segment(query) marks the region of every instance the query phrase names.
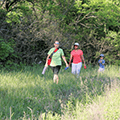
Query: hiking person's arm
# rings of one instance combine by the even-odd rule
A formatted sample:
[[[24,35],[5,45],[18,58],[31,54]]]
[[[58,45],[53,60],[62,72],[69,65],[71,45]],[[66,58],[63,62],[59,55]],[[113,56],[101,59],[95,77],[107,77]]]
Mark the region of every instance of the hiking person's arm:
[[[50,56],[49,54],[46,59],[46,64],[44,65],[48,66],[48,60]]]
[[[65,56],[62,56],[62,58],[64,61],[66,65],[67,68],[69,66],[66,60]]]
[[[84,61],[84,65],[86,65],[85,62],[84,56],[83,55],[81,56],[83,63]]]
[[[103,66],[105,63],[105,61],[103,59],[101,63]]]
[[[72,58],[72,55],[70,55],[69,66],[70,66]]]
[[[101,63],[103,66],[104,64],[103,60],[100,60],[99,63]]]
[[[102,63],[102,60],[99,60],[98,63]]]

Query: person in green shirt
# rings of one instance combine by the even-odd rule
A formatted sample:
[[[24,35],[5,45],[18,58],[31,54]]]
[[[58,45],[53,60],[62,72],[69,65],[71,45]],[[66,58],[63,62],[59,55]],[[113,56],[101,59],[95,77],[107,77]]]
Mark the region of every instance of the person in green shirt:
[[[58,85],[59,77],[58,79],[58,74],[60,70],[62,63],[62,59],[63,59],[66,65],[67,68],[69,66],[64,55],[64,53],[62,49],[60,48],[59,47],[59,42],[57,41],[55,41],[54,46],[54,48],[51,48],[48,53],[47,60],[46,58],[46,63],[48,63],[48,60],[50,56],[53,52],[54,50],[58,48],[58,49],[52,56],[52,57],[50,65],[54,75],[53,78],[54,84],[56,82]]]

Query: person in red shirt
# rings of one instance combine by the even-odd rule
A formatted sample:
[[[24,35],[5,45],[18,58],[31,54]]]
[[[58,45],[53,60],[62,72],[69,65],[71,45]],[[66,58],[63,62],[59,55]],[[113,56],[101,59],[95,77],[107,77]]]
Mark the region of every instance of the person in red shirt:
[[[79,44],[80,43],[75,43],[74,46],[74,50],[71,51],[70,59],[69,64],[70,67],[71,61],[73,58],[72,67],[72,74],[77,74],[77,78],[79,76],[82,65],[82,60],[84,63],[84,67],[85,65],[86,67],[85,62],[83,54],[83,51],[79,49],[78,50]]]

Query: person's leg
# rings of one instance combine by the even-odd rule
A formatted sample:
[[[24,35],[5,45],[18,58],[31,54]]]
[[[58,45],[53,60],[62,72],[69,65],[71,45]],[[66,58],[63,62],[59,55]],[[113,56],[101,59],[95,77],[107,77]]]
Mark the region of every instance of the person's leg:
[[[98,72],[99,73],[100,73],[104,72],[105,68],[103,68],[99,67]]]
[[[77,77],[79,77],[82,66],[82,62],[81,62],[77,64]]]
[[[72,74],[74,74],[75,76],[76,72],[76,64],[72,63]]]
[[[53,79],[55,84],[56,81],[57,85],[59,80],[58,74],[60,70],[61,66],[56,66],[54,69],[54,78]]]
[[[104,72],[104,68],[103,69],[102,67],[101,72]]]
[[[100,68],[99,67],[98,72],[100,72]]]
[[[58,74],[54,74],[54,79],[55,77],[54,84],[56,81],[56,84],[58,84],[59,78],[58,79]]]
[[[55,73],[53,79],[54,83],[55,83],[57,79],[58,82],[58,75],[56,74]]]
[[[53,72],[54,76],[53,74],[53,81],[55,84],[56,77],[54,73],[55,69],[56,68],[51,66],[51,68]]]
[[[103,70],[103,68],[99,67],[98,72],[102,72]]]
[[[56,66],[56,84],[58,84],[59,79],[58,74],[60,70],[61,66]]]

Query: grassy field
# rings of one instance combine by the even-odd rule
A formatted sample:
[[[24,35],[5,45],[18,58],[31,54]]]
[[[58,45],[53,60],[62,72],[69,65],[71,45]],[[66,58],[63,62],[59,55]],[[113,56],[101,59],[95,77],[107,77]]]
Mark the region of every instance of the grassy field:
[[[86,70],[82,68],[81,72],[81,76],[78,78],[71,74],[71,68],[65,71],[63,66],[59,74],[60,79],[58,84],[53,83],[52,76],[53,78],[53,74],[50,68],[48,68],[44,76],[40,75],[44,66],[35,66],[33,67],[25,67],[20,70],[8,71],[4,70],[0,70],[0,120],[57,120],[112,120],[120,120],[120,67],[114,66],[106,66],[105,73],[99,74],[97,72],[98,67],[88,66]]]

